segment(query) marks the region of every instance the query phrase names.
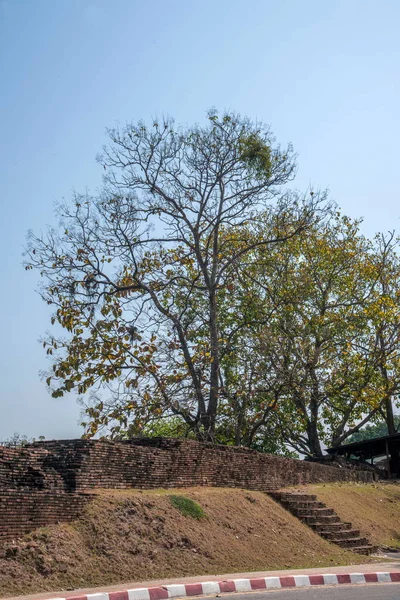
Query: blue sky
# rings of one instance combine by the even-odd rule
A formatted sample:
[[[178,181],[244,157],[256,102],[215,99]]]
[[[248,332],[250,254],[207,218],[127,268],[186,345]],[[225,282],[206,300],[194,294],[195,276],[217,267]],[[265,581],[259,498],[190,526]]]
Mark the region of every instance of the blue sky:
[[[53,202],[70,197],[73,190],[95,190],[101,183],[101,170],[94,158],[106,141],[105,127],[168,113],[184,125],[203,120],[208,107],[237,111],[270,124],[281,144],[292,142],[298,154],[299,168],[295,186],[304,190],[310,185],[330,189],[331,196],[350,216],[364,216],[364,231],[370,236],[379,230],[400,229],[398,193],[400,122],[400,42],[399,38],[400,2],[395,0],[87,0],[0,0],[0,194],[1,202],[0,239],[2,292],[0,296],[1,342],[0,439],[18,431],[30,436],[79,437],[79,410],[73,397],[52,400],[38,374],[47,364],[38,340],[48,327],[50,312],[35,293],[36,275],[22,269],[22,250],[27,229],[38,231],[53,220]]]

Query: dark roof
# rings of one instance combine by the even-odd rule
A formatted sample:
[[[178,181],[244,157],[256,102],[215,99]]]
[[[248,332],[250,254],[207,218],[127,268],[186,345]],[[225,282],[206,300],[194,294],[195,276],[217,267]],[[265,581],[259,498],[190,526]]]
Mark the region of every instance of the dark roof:
[[[365,459],[386,454],[386,444],[388,444],[389,450],[394,447],[398,448],[400,451],[400,431],[398,433],[353,443],[339,446],[334,448],[330,448],[326,450],[329,454],[350,454],[361,457]]]

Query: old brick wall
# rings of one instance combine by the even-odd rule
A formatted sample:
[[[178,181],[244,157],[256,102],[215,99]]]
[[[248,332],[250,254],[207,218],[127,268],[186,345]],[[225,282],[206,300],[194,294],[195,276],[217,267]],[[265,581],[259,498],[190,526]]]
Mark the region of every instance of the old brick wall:
[[[147,439],[138,438],[125,442],[94,441],[74,440],[63,442],[46,442],[35,445],[35,447],[45,448],[56,457],[59,465],[63,465],[63,477],[70,485],[69,489],[84,490],[98,487],[107,488],[146,488],[169,487],[204,486],[240,487],[263,491],[268,491],[285,486],[319,482],[338,481],[372,481],[372,474],[354,469],[345,469],[264,454],[247,449],[200,443],[188,440],[159,438]],[[68,467],[73,472],[68,476],[65,471]]]
[[[164,438],[142,439],[138,438],[124,442],[117,442],[93,440],[75,440],[40,442],[18,449],[0,448],[0,533],[0,537],[7,538],[19,535],[39,526],[76,518],[85,501],[85,494],[97,488],[162,488],[199,486],[237,487],[262,491],[271,491],[286,486],[320,482],[345,481],[372,481],[373,474],[359,469],[341,468],[269,455],[246,449],[198,443],[194,441]]]
[[[92,495],[75,493],[60,493],[27,489],[23,490],[9,489],[0,491],[0,541],[18,538],[34,529],[62,522],[70,522],[78,517],[86,503],[91,499]]]
[[[93,496],[89,494],[69,493],[70,488],[74,489],[74,473],[80,466],[71,460],[71,455],[63,450],[62,457],[44,447],[36,446],[27,446],[22,448],[10,448],[0,447],[0,540],[11,539],[18,537],[36,528],[61,522],[68,522],[78,517],[84,505]],[[76,453],[73,451],[73,459],[76,460]]]
[[[45,489],[57,489],[64,490],[64,483],[62,478],[56,469],[52,468],[51,463],[53,460],[52,453],[45,448],[28,446],[19,448],[8,448],[0,446],[0,489],[7,488],[18,489],[24,487],[38,490]]]

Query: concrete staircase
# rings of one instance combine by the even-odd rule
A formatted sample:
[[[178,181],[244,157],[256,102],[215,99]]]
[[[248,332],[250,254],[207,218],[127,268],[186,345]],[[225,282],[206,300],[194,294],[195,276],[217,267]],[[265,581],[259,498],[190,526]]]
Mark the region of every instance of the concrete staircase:
[[[369,540],[360,536],[360,531],[352,528],[352,523],[343,523],[333,509],[329,508],[323,503],[318,501],[316,495],[296,492],[270,492],[269,495],[295,516],[314,530],[321,536],[329,541],[338,545],[344,549],[354,552],[358,554],[369,555],[378,549],[369,543]]]

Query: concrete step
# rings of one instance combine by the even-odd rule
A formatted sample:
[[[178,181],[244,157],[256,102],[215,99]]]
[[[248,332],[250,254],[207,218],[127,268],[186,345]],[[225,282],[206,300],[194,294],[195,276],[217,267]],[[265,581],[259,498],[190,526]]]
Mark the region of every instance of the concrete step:
[[[343,523],[339,521],[338,522],[328,523],[320,523],[322,522],[314,523],[309,523],[308,525],[318,533],[325,532],[337,532],[350,529],[349,528],[349,527]]]
[[[269,495],[278,500],[282,502],[287,501],[313,501],[317,500],[317,496],[313,494],[282,492],[271,492]]]
[[[330,541],[345,540],[356,538],[360,538],[360,531],[353,529],[347,529],[349,530],[329,531],[319,531],[318,533],[326,539]]]
[[[305,516],[310,516],[310,515],[318,517],[327,516],[337,516],[333,509],[327,508],[294,508],[290,510],[293,514],[301,518]]]
[[[329,515],[327,516],[323,515],[307,514],[309,515],[304,515],[300,517],[302,521],[306,523],[311,526],[313,524],[328,524],[341,523],[340,518],[336,515]]]
[[[316,495],[310,494],[292,493],[275,491],[269,495],[280,503],[289,511],[300,520],[306,524],[322,537],[328,541],[336,544],[346,550],[363,555],[368,555],[376,551],[376,547],[372,546],[367,539],[360,536],[360,531],[352,528],[352,524],[348,522],[342,522],[337,514],[323,503],[317,500]]]
[[[353,547],[357,547],[364,546],[368,545],[369,541],[365,538],[359,537],[353,537],[355,538],[343,539],[330,539],[329,541],[338,545],[341,547],[350,549]]]
[[[355,547],[351,548],[351,551],[358,554],[365,555],[369,555],[373,553],[377,552],[377,547],[376,547],[372,545],[368,544],[364,546]]]
[[[321,502],[308,500],[308,501],[301,500],[297,500],[290,499],[292,500],[286,500],[281,502],[284,507],[291,511],[294,509],[309,509],[311,511],[316,508],[326,508],[325,504]]]

